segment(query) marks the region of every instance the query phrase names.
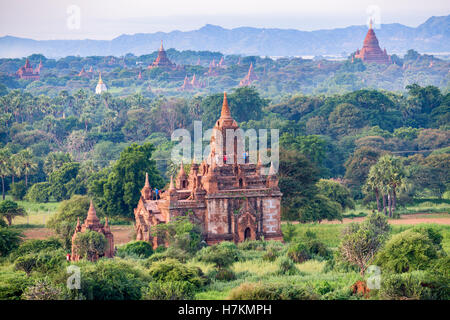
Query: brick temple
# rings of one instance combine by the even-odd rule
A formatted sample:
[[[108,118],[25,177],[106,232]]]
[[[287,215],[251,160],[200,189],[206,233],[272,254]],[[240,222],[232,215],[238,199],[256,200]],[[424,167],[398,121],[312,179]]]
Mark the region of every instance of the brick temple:
[[[152,64],[148,66],[148,69],[151,69],[157,67],[171,69],[175,69],[176,65],[172,62],[169,59],[163,46],[163,42],[161,39],[161,44],[159,49],[158,52],[157,58],[155,60]]]
[[[81,258],[76,253],[76,247],[74,243],[76,238],[78,234],[85,232],[89,230],[101,233],[106,237],[107,243],[104,253],[98,256],[93,259],[94,261],[101,257],[113,258],[115,249],[114,244],[114,238],[109,226],[107,216],[105,219],[105,225],[101,224],[96,214],[96,212],[91,199],[90,205],[87,216],[83,224],[80,224],[79,218],[78,218],[74,233],[72,237],[72,250],[71,261],[77,261]]]
[[[272,165],[268,175],[261,174],[262,162],[237,161],[237,137],[234,138],[234,152],[226,154],[225,149],[225,138],[220,142],[216,135],[212,135],[210,142],[211,150],[208,159],[198,163],[194,159],[187,175],[182,163],[179,172],[174,182],[172,177],[168,189],[162,193],[160,198],[156,200],[146,174],[145,184],[142,190],[138,204],[134,211],[135,217],[135,228],[137,239],[151,242],[154,248],[167,244],[151,234],[151,227],[158,224],[170,222],[175,217],[191,212],[189,216],[192,222],[201,226],[203,239],[209,244],[225,241],[241,242],[248,239],[283,240],[280,225],[280,203],[282,195],[278,187],[278,180]],[[215,128],[217,133],[222,133],[224,137],[227,129],[239,129],[236,121],[232,119],[225,92],[220,119],[216,120]],[[223,161],[218,161],[217,155],[223,155]]]
[[[255,73],[253,67],[253,63],[251,63],[247,75],[241,80],[239,85],[242,86],[249,86],[251,85],[253,81],[258,80],[258,78]]]
[[[21,78],[19,79],[34,80],[39,80],[40,78],[40,72],[42,68],[42,62],[41,60],[38,66],[35,70],[34,70],[30,63],[28,58],[27,58],[24,66],[20,67],[16,73],[16,77]]]
[[[354,58],[358,58],[365,62],[369,63],[386,64],[390,64],[391,62],[390,56],[387,54],[386,49],[381,50],[378,40],[372,27],[372,20],[369,25],[369,29],[364,40],[363,47],[361,50],[357,50],[354,55]]]

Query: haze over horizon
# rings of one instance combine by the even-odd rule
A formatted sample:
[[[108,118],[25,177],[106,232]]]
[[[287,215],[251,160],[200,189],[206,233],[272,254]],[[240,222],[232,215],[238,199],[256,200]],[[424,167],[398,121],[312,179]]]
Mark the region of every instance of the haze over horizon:
[[[15,2],[2,1],[0,3],[0,36],[8,35],[39,40],[66,39],[79,39],[110,40],[124,34],[167,32],[178,30],[187,31],[198,29],[207,24],[218,25],[227,29],[242,27],[293,29],[305,31],[336,28],[366,24],[370,16],[376,17],[376,22],[381,24],[396,23],[416,27],[432,16],[443,16],[450,13],[450,6],[448,0],[429,0],[425,9],[422,1],[410,1],[404,0],[394,1],[346,0],[337,2],[330,0],[304,2],[284,0],[273,1],[263,0],[258,1],[254,0],[248,1],[230,0],[225,4],[217,5],[205,0],[194,0],[187,2],[176,0],[169,0],[156,2],[129,0],[127,6],[120,5],[119,1],[109,0],[88,1],[84,0],[78,1],[62,0],[54,3],[50,0],[36,1],[27,0]]]

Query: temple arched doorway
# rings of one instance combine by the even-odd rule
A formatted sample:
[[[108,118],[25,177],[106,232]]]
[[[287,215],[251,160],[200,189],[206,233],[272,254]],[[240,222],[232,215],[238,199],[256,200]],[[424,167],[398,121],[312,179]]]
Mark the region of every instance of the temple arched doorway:
[[[247,227],[244,232],[244,240],[250,240],[252,239],[251,234],[251,229],[248,227]]]

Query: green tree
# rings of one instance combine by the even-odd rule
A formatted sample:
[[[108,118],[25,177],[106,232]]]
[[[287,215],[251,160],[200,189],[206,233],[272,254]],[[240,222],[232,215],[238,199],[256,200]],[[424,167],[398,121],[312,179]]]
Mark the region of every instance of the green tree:
[[[112,170],[103,186],[103,195],[102,195],[105,212],[110,215],[122,215],[128,217],[132,217],[133,211],[137,204],[140,196],[140,191],[144,185],[145,173],[148,173],[150,185],[154,188],[161,188],[164,184],[163,180],[156,168],[155,161],[151,160],[152,153],[154,149],[153,145],[149,143],[145,143],[142,145],[133,144],[125,149],[120,155],[119,159],[113,166]]]
[[[0,176],[2,180],[2,199],[5,200],[5,178],[11,174],[11,161],[10,163],[11,155],[9,149],[3,148],[1,149],[0,150]]]
[[[77,233],[74,242],[74,252],[81,257],[86,259],[90,261],[94,261],[101,257],[105,251],[106,245],[107,247],[107,242],[105,236],[101,233],[93,231],[88,230],[87,232]]]
[[[24,208],[20,206],[15,202],[10,200],[4,200],[0,202],[0,217],[5,218],[9,226],[11,226],[12,222],[13,219],[18,216],[24,216],[27,214]]]
[[[22,172],[25,177],[25,183],[27,187],[28,185],[28,176],[35,173],[38,166],[36,162],[34,161],[33,156],[31,149],[26,149],[19,152],[18,160],[20,164],[20,168],[21,174]]]
[[[338,182],[331,180],[322,179],[316,184],[320,193],[329,199],[338,203],[339,203],[342,209],[354,209],[355,205],[349,190],[344,186]]]
[[[359,267],[361,275],[363,275],[372,260],[385,241],[390,229],[390,227],[385,217],[378,213],[371,213],[362,223],[350,223],[343,231],[342,240],[338,250],[343,260]]]

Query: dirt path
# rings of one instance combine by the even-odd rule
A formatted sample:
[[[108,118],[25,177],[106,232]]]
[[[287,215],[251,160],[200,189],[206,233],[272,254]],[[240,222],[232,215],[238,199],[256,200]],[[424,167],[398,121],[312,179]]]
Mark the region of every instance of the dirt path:
[[[126,243],[133,240],[133,233],[134,231],[133,226],[111,226],[111,230],[114,236],[114,241],[116,245]],[[25,229],[23,233],[24,233],[26,239],[45,239],[55,235],[52,229],[44,228],[31,228],[29,229]]]

